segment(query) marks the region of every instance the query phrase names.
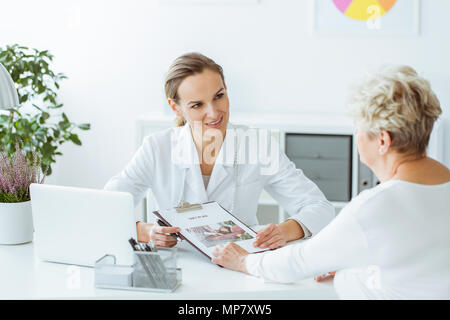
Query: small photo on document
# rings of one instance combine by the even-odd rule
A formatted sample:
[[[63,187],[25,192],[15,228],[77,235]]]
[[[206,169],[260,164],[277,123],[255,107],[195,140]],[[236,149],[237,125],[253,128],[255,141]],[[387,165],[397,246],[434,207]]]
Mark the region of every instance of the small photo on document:
[[[211,247],[229,242],[235,242],[254,238],[239,226],[230,220],[231,221],[225,221],[218,223],[208,225],[193,227],[186,229],[187,232],[195,236],[201,243],[207,247]]]

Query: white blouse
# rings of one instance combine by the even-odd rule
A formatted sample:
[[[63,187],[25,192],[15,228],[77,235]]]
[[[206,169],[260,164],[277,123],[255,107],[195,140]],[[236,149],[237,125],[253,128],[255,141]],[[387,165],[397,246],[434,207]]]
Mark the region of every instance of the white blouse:
[[[272,281],[287,283],[337,270],[334,282],[335,290],[341,299],[450,299],[450,182],[444,184],[431,186],[396,180],[391,180],[363,192],[351,201],[330,224],[309,240],[287,246],[274,251],[249,255],[246,259],[246,267],[250,274]]]

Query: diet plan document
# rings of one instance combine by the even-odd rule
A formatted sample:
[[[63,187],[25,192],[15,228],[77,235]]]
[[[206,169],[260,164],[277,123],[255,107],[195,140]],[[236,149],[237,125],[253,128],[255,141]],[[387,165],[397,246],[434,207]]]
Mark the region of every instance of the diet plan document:
[[[175,226],[181,228],[180,232],[184,239],[204,254],[211,259],[215,246],[230,242],[234,242],[250,253],[261,252],[269,249],[254,248],[252,244],[255,240],[256,232],[250,228],[222,207],[216,202],[211,202],[198,205],[194,205],[190,208],[179,210],[176,208],[165,210],[154,211],[153,213],[168,226]]]

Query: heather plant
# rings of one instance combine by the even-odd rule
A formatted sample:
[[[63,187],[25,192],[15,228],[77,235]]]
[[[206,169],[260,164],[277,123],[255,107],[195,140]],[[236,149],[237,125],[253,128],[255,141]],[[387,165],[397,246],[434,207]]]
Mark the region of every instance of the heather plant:
[[[32,151],[33,160],[30,163],[22,147],[15,145],[16,152],[10,157],[6,152],[0,152],[0,203],[13,203],[29,201],[30,199],[30,193],[29,188],[31,183],[43,183],[46,174],[41,175],[41,161],[34,151]]]

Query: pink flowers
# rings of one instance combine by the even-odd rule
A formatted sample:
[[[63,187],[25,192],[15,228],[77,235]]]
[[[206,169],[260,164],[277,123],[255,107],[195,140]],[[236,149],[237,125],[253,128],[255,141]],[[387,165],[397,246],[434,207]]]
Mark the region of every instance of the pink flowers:
[[[7,154],[0,152],[0,202],[9,203],[22,202],[30,200],[29,187],[31,183],[43,183],[45,178],[45,174],[41,177],[41,163],[38,159],[35,152],[32,152],[33,156],[33,160],[32,163],[27,159],[24,151],[16,144],[16,151],[11,158]]]

